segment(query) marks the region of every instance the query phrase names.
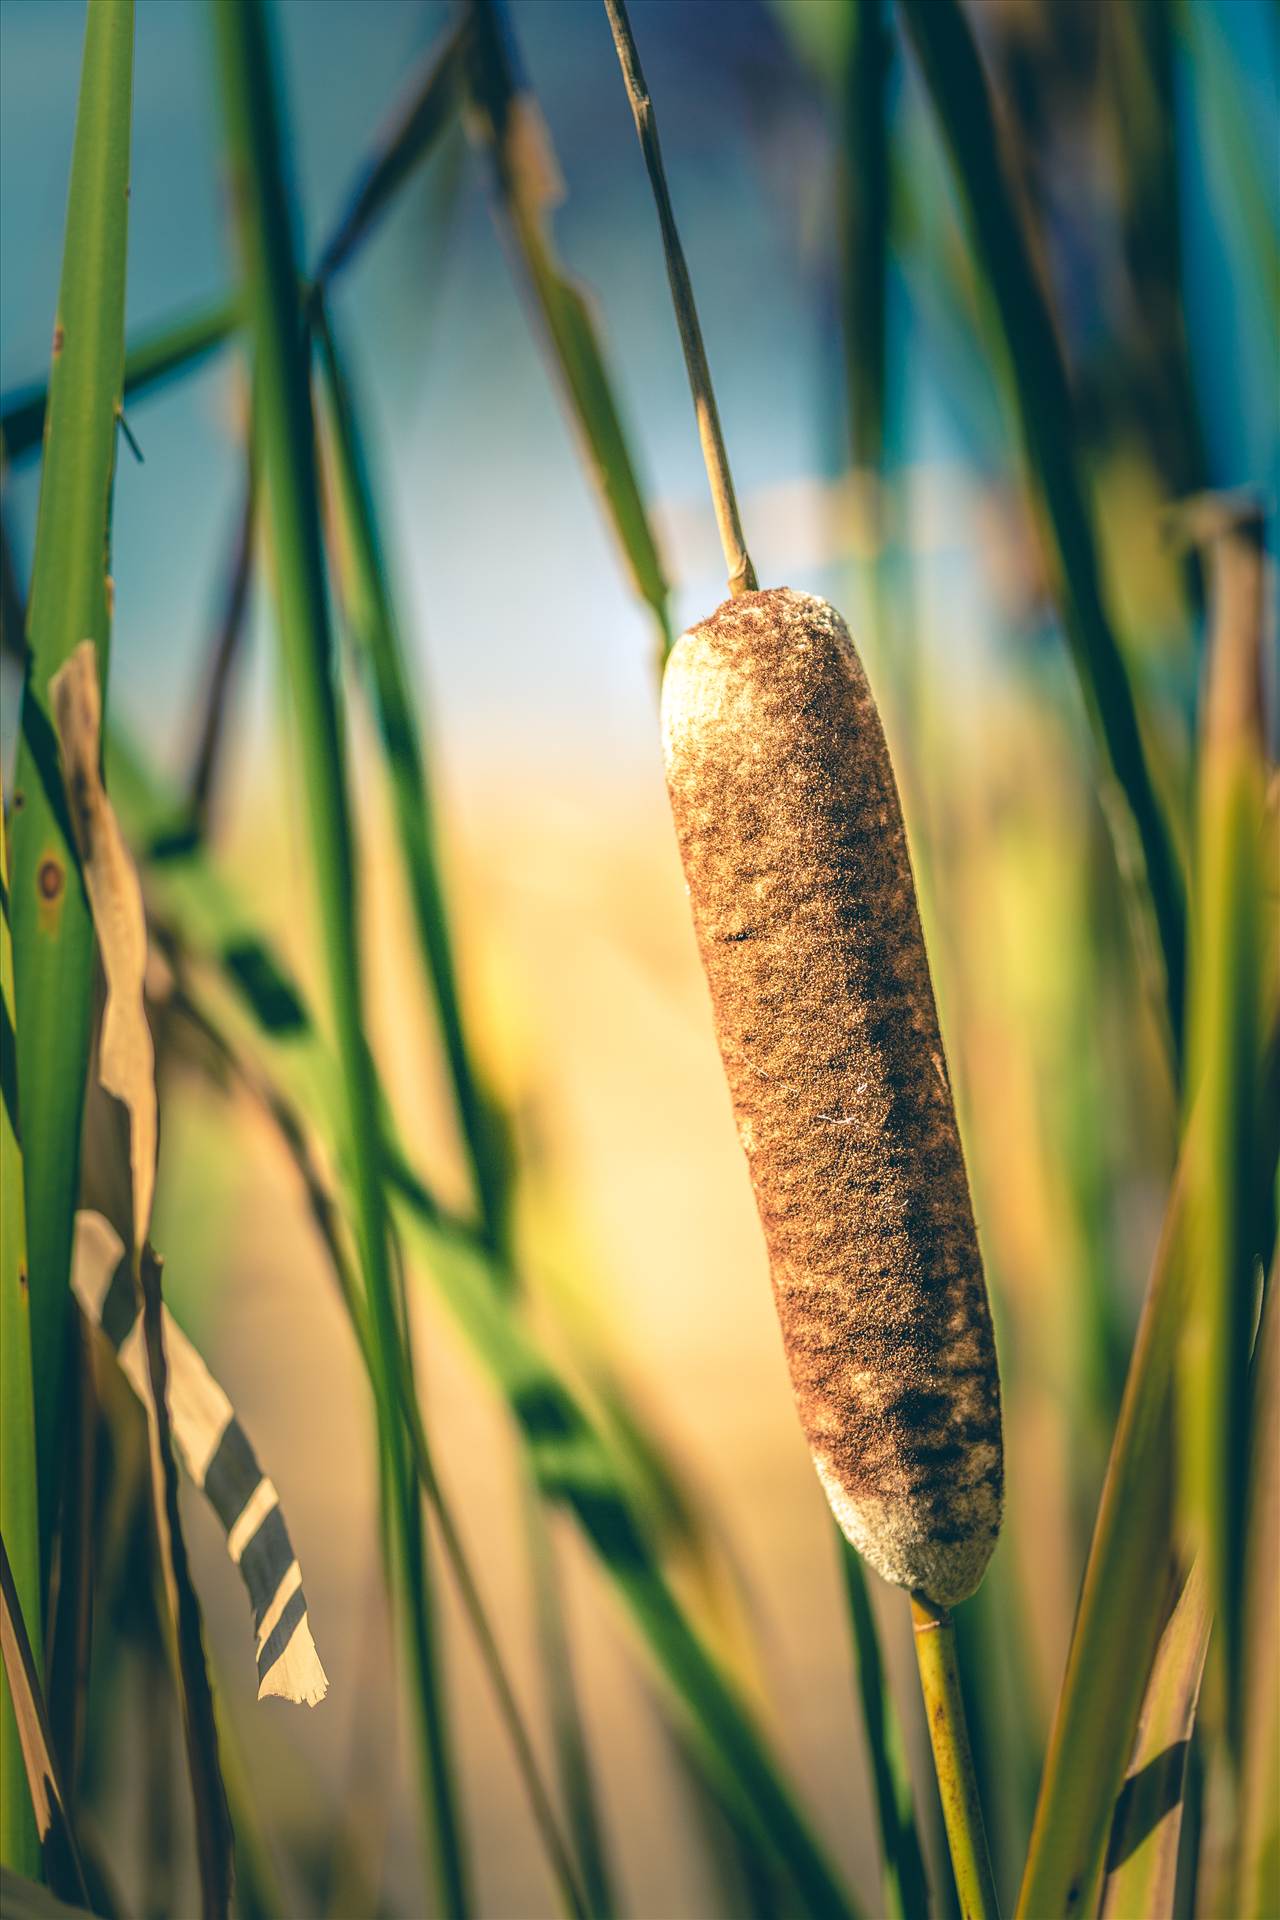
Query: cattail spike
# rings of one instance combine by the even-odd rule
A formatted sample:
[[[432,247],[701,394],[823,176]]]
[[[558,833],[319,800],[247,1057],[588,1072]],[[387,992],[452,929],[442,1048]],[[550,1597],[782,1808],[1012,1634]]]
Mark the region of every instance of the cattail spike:
[[[897,792],[873,696],[841,616],[825,602],[784,588],[734,597],[677,643],[665,673],[662,714],[668,787],[721,1049],[769,1253],[775,1294],[799,1415],[822,1483],[845,1536],[887,1580],[950,1606],[978,1585],[999,1532],[1003,1481],[999,1382],[990,1313]]]

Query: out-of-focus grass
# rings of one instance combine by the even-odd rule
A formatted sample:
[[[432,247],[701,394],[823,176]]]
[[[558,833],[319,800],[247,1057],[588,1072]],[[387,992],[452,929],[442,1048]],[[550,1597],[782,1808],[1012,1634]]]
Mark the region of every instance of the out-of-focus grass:
[[[1055,551],[1054,583],[1088,713],[1098,735],[1102,765],[1115,781],[1133,820],[1145,865],[1145,885],[1134,889],[1138,913],[1145,919],[1148,898],[1159,934],[1173,1050],[1180,1054],[1183,1016],[1186,932],[1185,890],[1173,837],[1151,775],[1127,668],[1107,609],[1094,520],[1080,457],[1071,391],[1054,323],[1022,229],[1012,188],[1001,160],[990,96],[976,45],[958,0],[903,0],[904,12],[952,157],[986,287],[999,318],[1032,479],[1044,505]],[[1120,868],[1129,871],[1124,824],[1118,825]]]
[[[258,0],[222,0],[214,7],[229,150],[240,180],[239,221],[267,511],[273,542],[282,645],[294,704],[343,1102],[343,1141],[371,1333],[370,1368],[387,1489],[392,1565],[400,1590],[430,1813],[429,1836],[442,1906],[452,1916],[469,1909],[464,1841],[458,1817],[424,1550],[422,1511],[397,1410],[402,1350],[383,1177],[379,1099],[364,1027],[358,930],[359,905],[341,726],[333,686],[333,653],[321,532],[307,333],[296,257],[266,16]]]

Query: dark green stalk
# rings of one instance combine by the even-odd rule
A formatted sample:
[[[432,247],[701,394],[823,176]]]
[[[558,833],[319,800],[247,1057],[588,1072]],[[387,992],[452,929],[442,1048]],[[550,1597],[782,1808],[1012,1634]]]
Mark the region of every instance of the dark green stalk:
[[[394,613],[349,373],[337,347],[329,314],[319,302],[311,309],[324,372],[332,437],[334,480],[342,531],[342,589],[349,626],[370,670],[417,932],[427,967],[483,1235],[509,1276],[510,1195],[504,1134],[496,1106],[478,1079],[466,1037],[435,830],[435,808],[426,769],[407,664]]]
[[[81,1113],[88,1056],[94,937],[66,807],[48,696],[49,681],[81,640],[94,640],[104,687],[112,616],[108,566],[111,499],[124,358],[124,301],[133,45],[133,0],[89,0],[56,323],[27,635],[28,652],[14,781],[11,902],[17,1010],[17,1073],[23,1092],[23,1133],[37,1457],[43,1556],[47,1568],[59,1486],[68,1327],[70,1245],[78,1182]]]
[[[329,405],[337,529],[334,543],[349,623],[369,669],[393,792],[400,843],[424,960],[452,1081],[455,1111],[470,1164],[481,1244],[491,1253],[494,1282],[507,1294],[517,1287],[510,1243],[512,1182],[502,1117],[475,1070],[462,1014],[434,825],[434,810],[407,665],[401,646],[350,379],[336,346],[331,317],[316,299],[311,313],[321,353]],[[612,1911],[604,1848],[591,1786],[589,1761],[573,1683],[569,1642],[563,1626],[544,1514],[525,1486],[540,1635],[552,1707],[552,1726],[564,1801],[571,1822],[589,1911],[603,1917]],[[541,1807],[536,1769],[529,1765],[536,1813],[551,1848],[551,1862],[571,1902],[580,1902],[569,1863],[560,1859],[559,1837],[549,1807]]]
[[[12,946],[5,830],[0,821],[0,1279],[0,1530],[10,1555],[18,1605],[26,1623],[37,1670],[42,1667],[40,1548],[24,1197],[16,1075]],[[40,1877],[41,1857],[7,1677],[0,1667],[0,1863],[32,1878]]]
[[[1130,820],[1112,818],[1121,870],[1128,876],[1133,868],[1127,850],[1131,822],[1140,848],[1164,966],[1169,1029],[1175,1062],[1181,1059],[1185,985],[1186,909],[1182,870],[1147,760],[1131,683],[1108,610],[1095,524],[1079,450],[1079,436],[1067,371],[1052,312],[1030,252],[1000,149],[991,95],[977,48],[958,0],[899,0],[952,160],[974,247],[993,296],[1013,378],[1013,389],[1027,462],[1044,506],[1055,558],[1054,581],[1072,657],[1104,768],[1123,796]],[[1140,904],[1139,935],[1147,914]]]
[[[851,445],[855,466],[879,477],[884,457],[887,377],[886,283],[889,253],[890,183],[887,84],[891,55],[884,0],[852,0],[849,43],[843,60],[838,105],[840,128],[837,181],[839,190],[841,298]]]
[[[409,1635],[432,1813],[440,1903],[447,1914],[464,1914],[469,1903],[451,1780],[434,1714],[429,1665],[424,1663],[425,1594],[416,1501],[396,1407],[400,1353],[382,1182],[380,1105],[363,1023],[353,843],[337,704],[319,511],[307,345],[265,13],[260,0],[214,0],[224,106],[253,340],[262,468],[275,553],[281,633],[294,708],[344,1103],[344,1145],[370,1319],[373,1384],[383,1449],[391,1471],[395,1558],[409,1601]]]
[[[573,1664],[556,1561],[556,1547],[549,1516],[537,1488],[523,1472],[521,1488],[533,1582],[539,1660],[547,1693],[561,1795],[577,1847],[588,1911],[594,1920],[611,1920],[617,1911],[604,1835],[575,1685]]]
[[[913,1792],[902,1731],[887,1683],[876,1624],[861,1558],[836,1528],[855,1657],[856,1676],[872,1774],[883,1866],[883,1904],[886,1920],[926,1920],[929,1908],[928,1883],[915,1818]]]

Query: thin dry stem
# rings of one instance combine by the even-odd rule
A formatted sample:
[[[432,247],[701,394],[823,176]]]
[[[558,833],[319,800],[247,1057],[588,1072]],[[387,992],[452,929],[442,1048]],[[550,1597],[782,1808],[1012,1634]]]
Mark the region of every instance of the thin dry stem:
[[[658,213],[672,297],[685,358],[701,444],[732,595],[758,590],[757,576],[747,552],[690,278],[670,199],[652,103],[643,76],[624,0],[604,0]]]

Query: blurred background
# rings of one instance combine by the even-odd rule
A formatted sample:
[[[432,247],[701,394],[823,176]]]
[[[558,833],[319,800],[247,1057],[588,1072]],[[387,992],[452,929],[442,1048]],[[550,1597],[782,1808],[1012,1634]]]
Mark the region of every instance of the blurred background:
[[[632,10],[696,291],[748,539],[761,581],[822,593],[845,610],[879,698],[902,788],[995,1307],[1006,1398],[1009,1515],[991,1575],[961,1625],[985,1684],[973,1708],[998,1873],[1016,1878],[1136,1312],[1165,1200],[1178,1114],[1101,810],[1095,754],[1046,574],[989,287],[969,248],[948,165],[899,21],[865,0],[635,0]],[[515,1128],[518,1238],[533,1318],[574,1369],[623,1383],[715,1540],[717,1622],[830,1850],[860,1889],[876,1885],[876,1849],[839,1568],[828,1514],[794,1418],[756,1218],[723,1084],[661,781],[654,621],[630,588],[505,241],[483,148],[455,128],[407,185],[332,295],[357,383],[403,640],[424,702],[465,1007],[480,1062]],[[1206,487],[1276,494],[1280,471],[1277,10],[1268,0],[988,0],[970,7],[1070,368],[1108,588],[1171,814],[1183,819],[1202,633],[1203,580],[1163,532],[1166,506]],[[283,1498],[332,1691],[316,1711],[254,1702],[243,1596],[213,1518],[194,1497],[184,1512],[229,1734],[292,1912],[424,1912],[418,1790],[385,1614],[369,1392],[295,1173],[255,1106],[176,1051],[165,1067],[157,1227],[170,1305],[226,1386]],[[652,206],[603,11],[586,0],[516,0],[508,17],[559,164],[556,248],[588,292],[670,580],[675,631],[723,598],[723,579]],[[143,463],[121,450],[115,493],[112,713],[175,781],[188,778],[245,495],[246,377],[234,346],[127,407]],[[739,1911],[707,1813],[635,1640],[576,1533],[555,1529],[575,1669],[620,1906],[640,1916]],[[187,0],[138,0],[128,286],[129,338],[222,296],[234,284],[208,19]],[[0,384],[6,396],[45,376],[57,285],[84,16],[74,0],[0,4]],[[306,262],[313,263],[380,123],[453,18],[428,0],[284,0],[274,9]],[[546,1720],[517,1458],[508,1419],[425,1273],[411,1291],[423,1404],[442,1473],[530,1719]],[[255,567],[212,822],[220,862],[321,1001],[306,847],[263,566]],[[369,1027],[402,1133],[435,1192],[460,1208],[468,1192],[370,720],[352,703]],[[192,1882],[178,1717],[124,1621],[96,1683],[84,1775],[86,1810],[140,1912],[182,1912]],[[479,1911],[520,1917],[555,1905],[507,1746],[448,1581],[441,1581],[445,1670]],[[870,174],[852,77],[855,11],[876,26],[884,166]],[[883,1587],[875,1604],[917,1762],[922,1750],[905,1608]],[[4,518],[19,576],[30,559],[40,467],[28,456],[5,473]],[[19,677],[5,657],[2,744],[10,766]]]

